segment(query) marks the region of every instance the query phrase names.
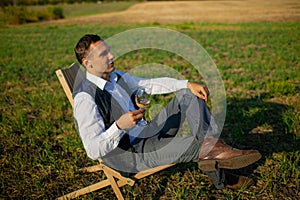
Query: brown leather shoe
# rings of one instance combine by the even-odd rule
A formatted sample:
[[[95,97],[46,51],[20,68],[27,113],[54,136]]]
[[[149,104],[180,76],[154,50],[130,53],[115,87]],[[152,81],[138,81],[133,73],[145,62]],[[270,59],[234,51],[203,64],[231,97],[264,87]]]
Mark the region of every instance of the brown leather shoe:
[[[231,169],[237,169],[245,167],[255,162],[261,158],[261,154],[256,150],[241,150],[234,148],[215,138],[209,137],[202,142],[201,147],[199,158],[198,166],[201,170],[208,171],[214,171],[218,168]]]
[[[254,185],[254,183],[253,179],[244,176],[240,176],[233,174],[228,173],[227,175],[226,173],[226,188],[233,189],[233,190],[237,190],[241,188],[247,188],[253,185]]]

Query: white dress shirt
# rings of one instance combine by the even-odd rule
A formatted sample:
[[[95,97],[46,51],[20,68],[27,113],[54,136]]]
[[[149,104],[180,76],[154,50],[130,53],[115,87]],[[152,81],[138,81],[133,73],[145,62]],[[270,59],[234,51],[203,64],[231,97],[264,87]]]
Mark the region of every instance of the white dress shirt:
[[[126,132],[118,128],[115,122],[107,129],[105,127],[103,118],[100,114],[94,99],[92,96],[85,92],[79,92],[74,99],[74,116],[77,122],[79,133],[88,156],[92,159],[96,160],[102,157],[117,147],[120,140]],[[102,90],[106,90],[108,92],[117,100],[121,107],[126,112],[133,111],[135,109],[130,97],[124,89],[118,84],[116,84],[118,78],[116,72],[120,74],[131,90],[134,91],[139,87],[147,87],[151,89],[151,94],[162,94],[174,92],[187,87],[187,80],[179,80],[171,78],[159,78],[145,79],[132,76],[127,73],[120,72],[115,70],[111,74],[109,82],[101,78],[86,72],[86,78]],[[135,137],[139,134],[143,127],[141,126],[136,126],[126,131],[131,135],[129,136]]]

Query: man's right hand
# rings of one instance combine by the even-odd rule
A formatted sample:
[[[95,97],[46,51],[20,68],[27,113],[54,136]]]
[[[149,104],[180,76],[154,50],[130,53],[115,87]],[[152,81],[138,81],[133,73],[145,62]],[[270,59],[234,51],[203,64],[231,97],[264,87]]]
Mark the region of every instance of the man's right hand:
[[[139,121],[143,118],[143,115],[145,111],[144,109],[139,109],[141,110],[137,110],[123,114],[116,122],[116,126],[117,125],[119,129],[123,130],[128,129],[134,127],[137,123]]]

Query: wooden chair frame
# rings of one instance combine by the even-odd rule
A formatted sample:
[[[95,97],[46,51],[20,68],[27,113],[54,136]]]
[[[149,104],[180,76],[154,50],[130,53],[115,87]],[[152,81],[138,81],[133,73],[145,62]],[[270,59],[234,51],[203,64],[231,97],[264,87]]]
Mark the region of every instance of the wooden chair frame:
[[[138,173],[129,178],[123,176],[117,171],[104,164],[100,158],[99,160],[99,164],[93,166],[80,169],[80,171],[87,172],[92,172],[103,171],[107,178],[107,179],[94,184],[75,191],[71,193],[65,195],[58,198],[58,200],[69,199],[75,198],[81,195],[83,195],[105,187],[111,186],[118,200],[124,200],[123,196],[120,190],[120,187],[127,185],[133,186],[135,182],[140,179],[175,165],[176,164],[169,164],[149,169]],[[72,95],[73,87],[77,79],[79,80],[83,78],[84,74],[77,63],[73,63],[71,66],[65,69],[60,69],[56,70],[56,74],[72,107],[73,107],[73,100]]]

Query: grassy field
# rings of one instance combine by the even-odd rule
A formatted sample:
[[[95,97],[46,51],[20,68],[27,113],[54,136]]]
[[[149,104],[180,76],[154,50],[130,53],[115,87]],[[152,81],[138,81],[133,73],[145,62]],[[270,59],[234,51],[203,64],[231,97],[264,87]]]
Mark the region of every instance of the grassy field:
[[[300,80],[300,24],[296,22],[268,22],[231,24],[219,23],[188,23],[160,25],[186,34],[200,43],[208,52],[217,65],[224,81],[227,95],[227,115],[222,138],[235,147],[259,150],[264,156],[258,163],[235,172],[252,177],[256,180],[256,185],[250,188],[237,191],[226,189],[219,191],[215,189],[194,163],[179,165],[139,181],[132,188],[125,186],[122,191],[126,199],[298,199],[300,195],[299,175],[300,143],[300,104],[299,88]],[[131,28],[158,25],[154,24],[138,25],[65,25],[0,27],[1,82],[0,127],[1,178],[0,199],[52,199],[105,178],[103,174],[86,174],[78,172],[78,169],[97,163],[87,157],[74,126],[71,107],[55,75],[55,70],[69,65],[74,61],[73,48],[78,39],[85,33],[99,33],[105,38]],[[128,70],[140,64],[157,62],[174,68],[191,80],[195,81],[199,80],[190,69],[190,65],[179,57],[159,50],[141,50],[126,55],[115,61],[119,69]],[[115,199],[113,191],[109,188],[86,195],[84,199]]]
[[[97,24],[101,25],[106,24],[139,24],[149,23],[172,24],[179,24],[188,22],[199,23],[205,23],[209,22],[220,23],[270,22],[300,22],[300,16],[299,12],[300,8],[300,2],[297,0],[274,0],[270,1],[252,0],[237,0],[233,1],[227,0],[210,0],[206,1],[148,1],[135,4],[127,9],[120,12],[115,12],[112,8],[111,13],[97,14],[92,11],[93,15],[82,17],[46,22],[43,24],[72,24],[76,23],[81,24]],[[99,9],[103,6],[100,4],[95,6],[95,9]],[[83,10],[89,9],[83,6]]]

